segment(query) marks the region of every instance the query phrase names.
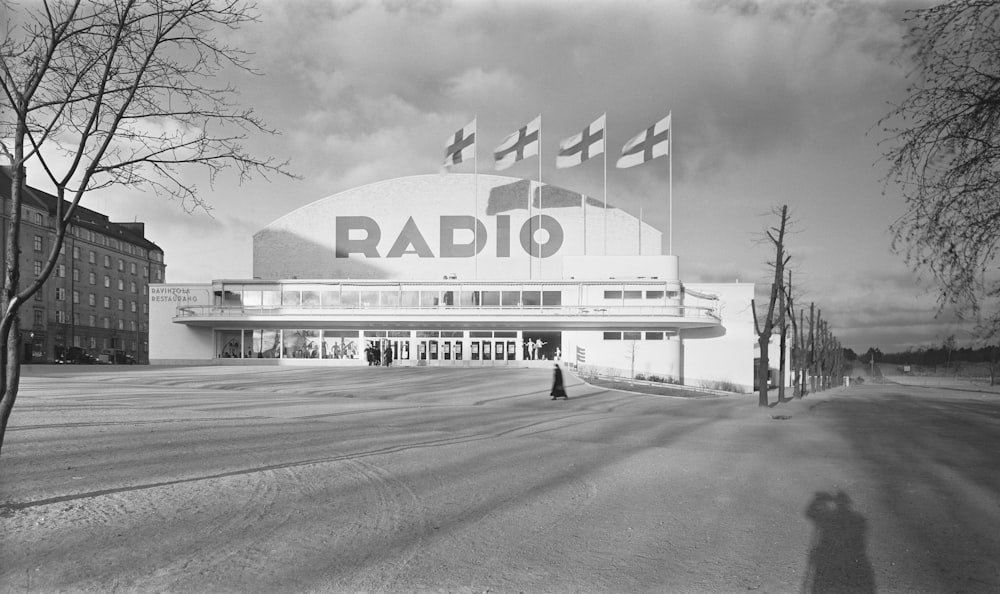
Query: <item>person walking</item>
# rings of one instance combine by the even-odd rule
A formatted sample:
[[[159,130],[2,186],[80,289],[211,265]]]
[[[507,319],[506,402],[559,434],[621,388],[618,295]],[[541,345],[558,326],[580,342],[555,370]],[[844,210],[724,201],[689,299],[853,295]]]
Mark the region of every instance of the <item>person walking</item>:
[[[550,394],[553,400],[559,398],[568,399],[568,396],[565,390],[562,372],[560,367],[557,362],[554,366],[553,385]]]
[[[393,360],[393,354],[391,348],[391,346],[387,343],[384,350],[384,357],[383,355],[384,362],[385,367],[390,367]]]

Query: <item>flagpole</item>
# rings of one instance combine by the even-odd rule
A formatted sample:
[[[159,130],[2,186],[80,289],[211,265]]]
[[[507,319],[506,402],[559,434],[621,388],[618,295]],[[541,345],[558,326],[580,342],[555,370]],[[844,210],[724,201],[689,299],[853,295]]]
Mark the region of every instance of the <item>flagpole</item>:
[[[674,126],[672,120],[672,111],[667,114],[670,118],[669,123],[670,125],[668,133],[668,151],[669,173],[668,196],[669,235],[669,255],[673,256],[673,239],[672,190],[673,181],[672,170],[672,163],[673,151],[672,140],[674,133]]]
[[[475,207],[473,220],[474,232],[474,278],[478,281],[478,188],[478,139],[477,137],[474,143],[474,192],[475,198],[474,203]],[[475,127],[475,134],[478,136],[478,114],[474,114]]]
[[[604,256],[607,256],[607,238],[608,234],[607,219],[608,214],[607,193],[607,155],[609,147],[608,138],[608,127],[605,111],[605,126],[604,137],[605,145],[603,154],[604,158],[604,241]]]
[[[541,217],[543,208],[542,201],[542,153],[541,149],[542,143],[542,125],[541,114],[539,114],[538,143],[538,167],[539,199],[539,216]],[[539,280],[542,280],[542,263],[539,249],[538,265],[539,273]],[[534,237],[532,239],[534,242]]]

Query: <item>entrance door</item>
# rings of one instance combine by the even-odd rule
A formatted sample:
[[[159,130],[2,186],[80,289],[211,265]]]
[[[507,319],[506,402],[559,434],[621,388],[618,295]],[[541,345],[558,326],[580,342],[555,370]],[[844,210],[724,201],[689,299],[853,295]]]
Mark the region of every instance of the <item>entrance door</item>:
[[[492,343],[488,340],[482,342],[482,358],[484,361],[488,360],[492,360]]]
[[[463,359],[463,342],[460,340],[455,341],[453,349],[454,351],[454,358],[457,362]]]
[[[427,361],[428,342],[424,340],[418,342],[418,360],[423,361]]]
[[[442,359],[449,362],[452,358],[452,342],[447,340],[442,341]]]
[[[429,359],[432,360],[439,360],[439,341],[435,340],[428,341]]]
[[[496,341],[494,347],[495,345],[495,352],[496,360],[501,361],[506,359],[505,344],[501,341]]]

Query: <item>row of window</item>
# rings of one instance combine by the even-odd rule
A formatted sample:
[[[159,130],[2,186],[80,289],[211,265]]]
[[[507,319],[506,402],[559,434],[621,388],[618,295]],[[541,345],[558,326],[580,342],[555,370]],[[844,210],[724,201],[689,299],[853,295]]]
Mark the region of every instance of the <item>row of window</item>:
[[[464,306],[557,307],[562,305],[562,293],[558,291],[519,290],[499,291],[488,291],[472,290],[456,291],[435,289],[403,290],[397,287],[373,288],[369,290],[361,290],[336,287],[326,290],[250,290],[242,291],[226,290],[223,305],[239,305],[250,308],[259,307],[371,307],[375,306],[390,307],[407,307]]]
[[[91,314],[87,316],[86,327],[123,330],[136,331],[137,329],[141,331],[146,331],[146,324],[140,324],[135,320],[126,320],[122,318],[101,317]],[[70,315],[65,310],[57,310],[55,313],[56,323],[63,324],[70,324]],[[44,310],[40,309],[34,310],[34,320],[36,327],[42,326],[44,321]],[[80,313],[73,312],[72,317],[72,322],[73,326],[84,327],[81,323],[82,317]]]
[[[72,224],[69,228],[70,234],[82,240],[87,241],[142,258],[147,258],[147,250],[140,246],[84,228]],[[46,226],[46,218],[44,213],[25,207],[24,211],[23,220],[42,226]],[[36,250],[42,251],[41,236],[36,235]],[[159,253],[155,251],[150,256],[155,261],[159,261]]]
[[[136,340],[124,340],[113,338],[75,335],[73,338],[73,346],[95,350],[99,348],[103,350],[118,348],[134,353],[138,344]],[[149,352],[146,343],[143,342],[143,353]]]
[[[665,333],[661,331],[647,332],[631,331],[619,332],[610,331],[612,332],[603,332],[603,340],[643,340],[643,334],[645,340],[664,340],[665,336]]]
[[[642,299],[644,294],[646,299],[663,300],[665,296],[669,298],[675,298],[679,296],[679,293],[675,291],[651,290],[644,291],[640,290],[605,290],[603,294],[605,300],[638,299]]]
[[[54,271],[55,278],[65,278],[66,274],[66,265],[58,264]],[[35,276],[39,276],[42,272],[43,264],[41,261],[35,261],[33,269]],[[134,294],[139,292],[138,287],[140,286],[134,281],[129,281],[128,286],[129,292]],[[103,286],[106,288],[112,288],[112,277],[108,275],[103,275]],[[88,272],[88,283],[91,285],[97,285],[97,275],[93,272]],[[125,291],[125,279],[120,278],[116,279],[118,291]],[[80,270],[74,267],[72,276],[74,282],[80,282]],[[147,294],[147,287],[144,282],[142,286],[142,295]],[[157,270],[157,277],[159,275]]]
[[[55,301],[66,301],[67,291],[63,288],[55,288]],[[87,298],[87,304],[93,307],[97,307],[97,295],[94,293],[88,293]],[[81,304],[81,296],[79,291],[74,290],[72,293],[72,302],[75,304]],[[103,307],[106,309],[111,309],[111,296],[102,296]],[[125,300],[122,298],[116,298],[117,308],[120,312],[125,310]],[[138,311],[138,303],[134,300],[129,300],[129,310],[134,313]],[[142,307],[144,315],[147,312],[148,306],[143,302]]]
[[[35,252],[44,252],[44,236],[36,234],[33,238],[33,248]],[[104,268],[112,268],[113,263],[111,255],[105,254],[102,261]],[[88,263],[97,265],[97,253],[93,250],[88,250]],[[125,260],[121,258],[117,258],[117,270],[124,273],[126,268],[126,264]],[[73,260],[81,260],[81,250],[79,246],[73,246]],[[134,275],[138,273],[137,263],[131,261],[128,265],[129,272]],[[143,266],[143,278],[149,278],[149,270],[148,266]],[[145,257],[145,249],[136,247],[136,249],[142,251],[141,257]],[[161,280],[158,275],[159,271],[157,271],[157,283]],[[66,249],[64,243],[61,253]],[[124,244],[130,246],[133,244]]]

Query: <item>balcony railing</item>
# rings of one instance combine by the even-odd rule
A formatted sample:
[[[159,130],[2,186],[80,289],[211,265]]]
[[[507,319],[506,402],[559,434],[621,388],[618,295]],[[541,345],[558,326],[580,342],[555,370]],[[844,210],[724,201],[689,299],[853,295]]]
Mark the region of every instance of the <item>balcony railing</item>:
[[[721,321],[717,307],[676,305],[613,306],[609,305],[587,306],[465,306],[457,305],[417,306],[342,306],[338,307],[320,306],[217,306],[183,305],[177,307],[177,318],[237,318],[253,316],[300,318],[327,318],[333,316],[356,318],[371,317],[385,318],[392,316],[422,316],[533,317],[572,317],[581,318],[604,317],[661,317]]]

